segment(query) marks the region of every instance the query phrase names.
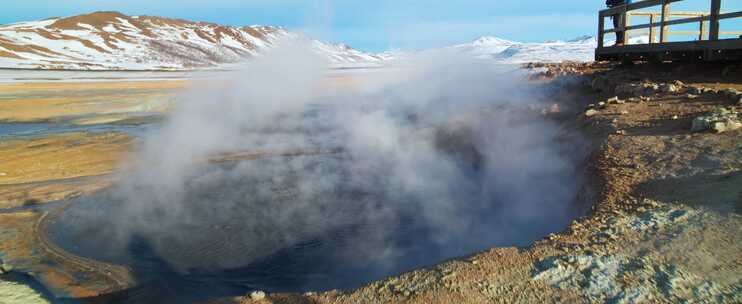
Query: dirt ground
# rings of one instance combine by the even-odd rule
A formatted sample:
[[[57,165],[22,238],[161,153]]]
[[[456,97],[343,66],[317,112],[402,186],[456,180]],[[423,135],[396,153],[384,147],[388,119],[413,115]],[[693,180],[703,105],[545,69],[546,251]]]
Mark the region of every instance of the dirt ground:
[[[131,149],[134,141],[131,137],[121,133],[69,133],[49,136],[7,140],[0,142],[0,208],[11,208],[31,204],[68,198],[97,190],[109,184],[109,180],[106,176],[112,173],[124,159],[124,154]]]
[[[258,294],[214,300],[207,303],[567,303],[704,302],[735,303],[742,302],[742,146],[742,129],[715,134],[709,131],[691,132],[694,119],[723,109],[732,113],[742,111],[739,101],[715,90],[731,88],[742,89],[742,69],[737,65],[640,65],[624,67],[607,64],[567,64],[533,66],[544,71],[533,78],[555,86],[543,96],[555,104],[545,116],[560,121],[566,136],[577,133],[584,135],[591,153],[585,164],[584,173],[588,182],[579,203],[591,206],[589,214],[572,222],[565,230],[538,241],[527,248],[495,248],[375,282],[354,290],[299,294]],[[80,133],[1,142],[0,144],[0,210],[32,203],[40,203],[99,190],[112,182],[103,177],[113,171],[133,142],[125,135]],[[46,241],[41,231],[47,212],[0,213],[0,259],[18,271],[30,274],[58,293],[76,297],[94,296],[129,284],[125,270],[68,255]],[[28,111],[22,116],[1,116],[0,120],[42,119],[67,116],[67,112]],[[658,88],[635,93],[632,88],[655,84]],[[714,89],[700,94],[690,94],[698,88]],[[218,157],[253,157],[238,153]]]
[[[137,113],[163,113],[169,110],[172,106],[170,102],[175,92],[183,87],[185,81],[132,81],[110,82],[68,82],[12,83],[0,84],[0,121],[11,122],[29,122],[66,121],[78,124],[89,124],[122,121],[131,118],[126,114]]]

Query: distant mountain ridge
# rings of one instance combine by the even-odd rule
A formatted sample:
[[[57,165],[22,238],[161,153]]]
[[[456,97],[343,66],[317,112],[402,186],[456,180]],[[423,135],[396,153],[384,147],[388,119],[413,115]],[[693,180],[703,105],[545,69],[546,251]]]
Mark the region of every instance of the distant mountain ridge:
[[[236,27],[217,24],[151,16],[129,16],[116,12],[95,12],[88,14],[63,18],[52,18],[0,26],[0,68],[99,70],[174,70],[216,68],[223,67],[257,55],[273,47],[282,39],[297,39],[305,41],[315,53],[326,58],[335,66],[357,66],[380,65],[387,61],[404,58],[413,54],[443,51],[451,51],[481,59],[492,60],[499,63],[514,64],[530,62],[591,61],[597,44],[593,36],[582,36],[565,41],[552,41],[537,43],[526,43],[488,36],[481,37],[471,42],[438,49],[432,49],[415,52],[395,51],[373,54],[356,50],[344,44],[333,44],[311,39],[298,33],[274,26],[250,26]],[[631,41],[640,42],[647,37],[633,37]]]
[[[306,39],[313,51],[325,57],[334,64],[373,63],[383,61],[380,57],[353,49],[343,44],[331,44],[311,39],[279,27],[269,26],[255,26],[233,27],[204,22],[149,16],[129,16],[116,12],[97,12],[89,14],[62,18],[53,18],[37,21],[23,22],[0,26],[0,67],[9,68],[113,70],[152,70],[185,69],[213,67],[236,62],[255,55],[274,46],[280,39]]]
[[[597,46],[596,40],[590,36],[583,36],[565,41],[530,42],[526,43],[513,41],[495,37],[484,36],[470,43],[457,45],[453,47],[455,49],[475,57],[483,59],[490,59],[502,63],[548,62],[575,61],[589,61],[593,60],[594,55],[594,50]]]

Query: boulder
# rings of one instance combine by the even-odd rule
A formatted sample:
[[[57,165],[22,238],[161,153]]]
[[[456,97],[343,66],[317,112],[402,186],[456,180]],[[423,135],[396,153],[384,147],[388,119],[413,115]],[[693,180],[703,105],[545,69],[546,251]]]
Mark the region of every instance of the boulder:
[[[716,133],[720,133],[728,131],[730,131],[742,128],[742,123],[738,122],[740,121],[736,121],[730,120],[732,121],[722,121],[714,122],[711,127],[712,131]]]
[[[728,98],[733,99],[733,98],[737,98],[737,96],[741,94],[740,92],[735,89],[731,88],[729,88],[721,91],[719,92]]]
[[[698,87],[694,86],[690,86],[688,89],[688,93],[696,95],[699,95],[703,93],[703,88]]]
[[[607,92],[609,91],[611,86],[609,80],[605,77],[599,76],[594,78],[591,82],[590,87],[591,85],[592,89],[598,92]]]
[[[1,260],[0,261],[0,274],[8,273],[12,271],[13,269],[12,265],[5,263]]]
[[[266,295],[265,292],[261,291],[254,291],[250,293],[250,299],[254,301],[259,301],[265,299]]]
[[[711,113],[707,115],[697,117],[692,121],[691,132],[698,132],[708,130],[719,133],[730,131],[742,128],[742,120],[738,114],[723,108],[718,108]]]
[[[717,92],[717,90],[710,88],[701,88],[702,93],[709,94],[716,94]]]
[[[646,95],[651,95],[659,92],[660,86],[654,83],[648,82],[644,82],[642,83],[624,83],[616,86],[615,93],[619,95],[625,95],[638,97]]]
[[[591,117],[596,115],[600,112],[594,109],[589,109],[583,114],[587,117]]]
[[[673,84],[663,84],[661,85],[660,86],[660,90],[665,93],[676,93],[679,91],[679,87],[677,85]]]

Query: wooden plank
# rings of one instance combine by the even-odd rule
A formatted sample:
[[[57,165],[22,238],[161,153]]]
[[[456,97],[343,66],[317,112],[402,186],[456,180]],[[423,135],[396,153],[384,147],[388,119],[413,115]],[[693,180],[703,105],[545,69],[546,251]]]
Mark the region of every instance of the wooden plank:
[[[736,11],[738,12],[734,12],[719,14],[718,17],[719,20],[726,19],[737,18],[742,17],[742,11]]]
[[[674,2],[685,1],[683,0],[644,0],[646,1],[641,1],[633,3],[628,5],[626,9],[630,11],[636,10],[659,5],[663,3],[663,2],[668,4]],[[621,6],[610,8],[599,12],[605,16],[609,16],[622,13],[625,9]]]
[[[605,33],[611,33],[617,30],[635,30],[640,29],[649,28],[653,26],[662,26],[663,24],[667,26],[674,25],[682,24],[699,22],[703,20],[710,20],[711,16],[699,16],[701,17],[696,17],[680,19],[670,20],[663,23],[662,22],[630,26],[626,28],[622,28],[605,30]],[[742,11],[737,12],[727,13],[719,15],[719,20],[734,18],[742,17]]]
[[[639,53],[644,52],[669,52],[692,51],[717,50],[738,50],[742,49],[742,39],[722,39],[724,40],[708,41],[696,41],[674,42],[669,42],[662,44],[644,44],[624,46],[620,46],[606,47],[596,50],[596,53],[603,54]]]
[[[635,30],[647,28],[650,28],[654,26],[658,26],[662,27],[663,25],[667,26],[681,24],[698,22],[705,19],[705,17],[691,17],[693,18],[688,18],[672,20],[667,21],[663,23],[663,22],[630,26],[625,28],[611,29],[604,31],[607,33],[613,32],[617,30]]]
[[[676,12],[674,11],[669,14],[669,16],[674,17],[692,17],[705,15],[705,13],[701,12]],[[660,12],[629,12],[630,15],[637,16],[642,16],[659,15],[662,13]]]
[[[714,41],[719,39],[719,19],[721,4],[721,0],[711,0],[710,19],[710,23],[709,40]]]
[[[668,34],[667,36],[668,26],[666,23],[668,21],[670,10],[670,5],[669,7],[670,2],[663,0],[662,3],[661,19],[660,32],[660,43],[664,43],[667,42]]]
[[[671,36],[694,36],[698,37],[700,33],[700,31],[670,31],[669,34]],[[719,34],[722,35],[742,35],[742,31],[720,31]],[[704,41],[706,36],[707,38],[707,31],[708,30],[704,31]]]

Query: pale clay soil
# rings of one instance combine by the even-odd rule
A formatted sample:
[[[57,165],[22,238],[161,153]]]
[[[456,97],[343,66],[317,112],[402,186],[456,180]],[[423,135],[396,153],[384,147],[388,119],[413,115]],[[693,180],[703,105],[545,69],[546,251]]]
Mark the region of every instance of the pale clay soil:
[[[564,136],[582,135],[587,138],[584,148],[590,152],[583,168],[586,184],[575,206],[589,209],[586,215],[574,221],[563,231],[551,235],[526,248],[496,248],[369,284],[355,290],[299,294],[260,294],[214,300],[206,303],[573,303],[701,302],[738,303],[742,302],[742,172],[742,129],[720,133],[690,131],[693,119],[722,107],[733,112],[742,110],[737,100],[715,93],[688,96],[690,86],[718,89],[731,88],[742,89],[742,67],[723,65],[703,66],[677,65],[620,67],[604,64],[562,64],[539,67],[546,70],[534,79],[556,84],[559,89],[548,96],[557,106],[548,107],[545,115],[561,122]],[[67,257],[36,232],[43,228],[45,214],[24,213],[0,214],[0,251],[7,257],[22,257],[14,268],[37,274],[37,279],[65,288],[67,294],[90,296],[128,280],[115,269],[86,260]],[[636,95],[614,92],[617,85],[629,83],[670,83],[681,79],[677,92],[652,92]],[[16,294],[17,298],[43,302],[28,289],[18,285],[1,283],[0,296]],[[86,270],[90,280],[77,281],[68,274]],[[605,102],[617,94],[622,102]]]

